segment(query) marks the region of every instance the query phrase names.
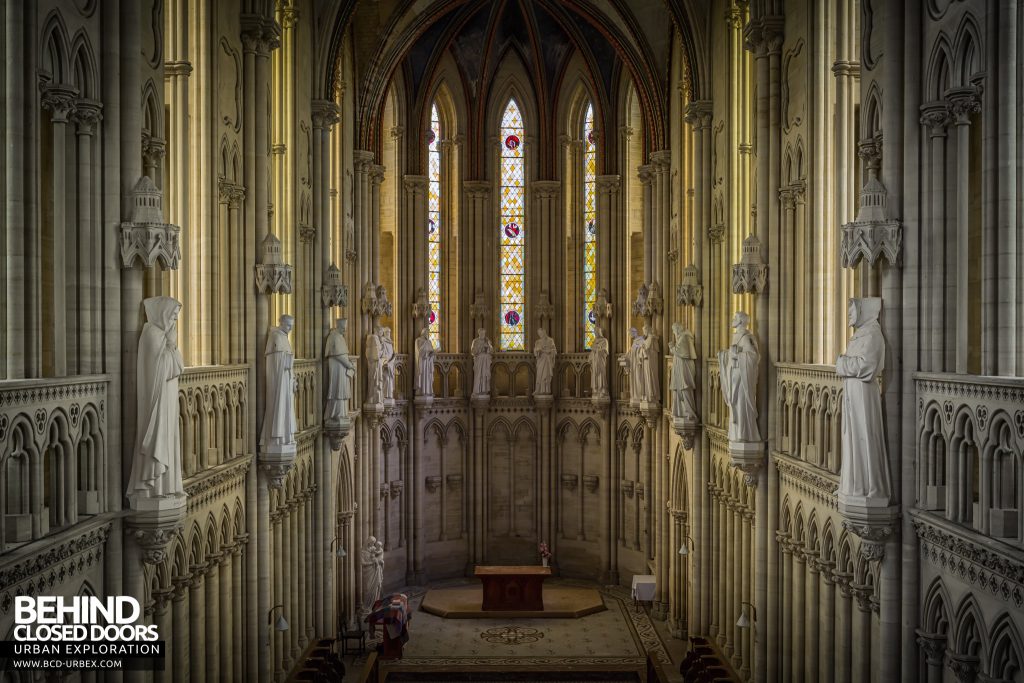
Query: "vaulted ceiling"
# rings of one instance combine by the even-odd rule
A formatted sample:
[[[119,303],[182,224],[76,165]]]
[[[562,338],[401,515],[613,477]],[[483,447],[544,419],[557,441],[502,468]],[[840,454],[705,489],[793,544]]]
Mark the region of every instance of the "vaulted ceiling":
[[[654,137],[660,137],[659,128],[667,103],[673,31],[679,27],[686,41],[691,32],[680,2],[700,3],[695,0],[361,0],[350,6],[321,13],[336,24],[331,30],[332,41],[339,41],[339,24],[346,22],[351,28],[356,77],[357,111],[361,144],[370,145],[387,88],[397,74],[401,74],[407,101],[416,101],[432,86],[433,73],[446,53],[454,59],[471,109],[480,109],[478,98],[487,96],[486,85],[510,51],[514,52],[529,74],[541,107],[550,109],[569,61],[578,53],[583,60],[598,101],[605,106],[616,100],[620,74],[625,70],[631,78]]]

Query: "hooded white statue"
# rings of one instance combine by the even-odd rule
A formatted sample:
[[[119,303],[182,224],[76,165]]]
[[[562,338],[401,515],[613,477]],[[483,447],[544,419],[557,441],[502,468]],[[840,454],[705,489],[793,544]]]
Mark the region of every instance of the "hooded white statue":
[[[347,320],[343,318],[336,321],[336,327],[329,332],[325,344],[325,353],[327,381],[327,391],[324,418],[325,422],[338,421],[348,417],[348,403],[351,396],[351,378],[355,376],[356,368],[349,356],[349,351],[345,336]]]
[[[184,497],[179,429],[178,379],[184,368],[183,359],[176,343],[176,323],[181,307],[181,303],[170,297],[160,296],[146,299],[143,303],[147,318],[139,339],[137,371],[137,389],[138,425],[135,452],[127,493],[134,509],[143,499]]]
[[[592,396],[596,398],[607,398],[609,394],[607,386],[607,360],[609,352],[609,343],[602,330],[599,326],[595,326],[594,331],[595,336],[591,348],[589,358],[591,369]]]
[[[294,409],[294,392],[297,387],[293,369],[294,356],[288,337],[294,325],[294,318],[288,314],[280,316],[280,326],[270,329],[265,352],[266,360],[266,403],[260,441],[260,446],[280,446],[294,444],[297,427]]]
[[[735,330],[730,347],[718,352],[721,387],[725,401],[730,410],[728,437],[731,442],[757,442],[761,441],[758,423],[758,414],[756,394],[760,357],[755,338],[748,328],[749,317],[745,312],[737,311],[731,325]]]
[[[536,358],[536,377],[534,395],[545,396],[551,394],[551,386],[557,349],[554,341],[543,328],[538,328],[538,338],[534,348],[534,354]]]
[[[672,405],[673,417],[677,419],[696,420],[696,408],[694,392],[696,385],[696,353],[693,334],[678,322],[672,325],[674,340],[669,349],[673,357],[670,384],[669,388],[672,394]]]
[[[842,461],[838,494],[841,502],[859,505],[870,505],[869,499],[876,505],[887,506],[891,496],[891,485],[887,457],[880,388],[877,379],[884,369],[885,342],[878,320],[882,302],[880,298],[850,299],[848,312],[850,325],[856,328],[845,353],[836,359],[836,375],[843,378],[842,431]]]
[[[473,357],[474,376],[473,383],[473,396],[487,396],[490,392],[491,370],[491,363],[493,351],[493,345],[487,337],[485,329],[480,327],[471,345],[471,353]]]

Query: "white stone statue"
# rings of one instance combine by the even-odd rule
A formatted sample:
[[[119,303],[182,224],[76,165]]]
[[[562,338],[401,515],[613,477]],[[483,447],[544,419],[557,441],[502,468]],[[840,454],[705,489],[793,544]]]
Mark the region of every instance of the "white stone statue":
[[[380,340],[381,344],[382,386],[382,395],[384,404],[394,405],[395,365],[396,360],[394,343],[391,336],[391,328],[378,326],[376,332]]]
[[[294,318],[288,314],[280,316],[279,327],[271,328],[265,350],[266,362],[266,402],[260,442],[260,446],[281,446],[294,444],[297,427],[294,409],[294,393],[297,388],[297,382],[294,376],[293,366],[294,356],[288,337],[294,326]]]
[[[364,355],[367,371],[366,404],[382,404],[384,396],[383,391],[383,359],[384,349],[381,337],[376,330],[367,335],[364,346]]]
[[[343,318],[336,321],[336,327],[329,332],[325,344],[325,354],[327,381],[326,401],[324,417],[325,423],[337,422],[348,417],[348,403],[351,396],[351,381],[356,373],[356,368],[349,356],[349,351],[345,337],[347,320]]]
[[[557,349],[554,341],[543,328],[538,328],[538,338],[534,348],[534,354],[536,358],[536,377],[534,395],[551,396],[551,386]]]
[[[609,343],[602,330],[599,326],[595,326],[595,336],[589,356],[591,368],[592,398],[609,398],[609,393],[607,386],[607,360],[609,352]]]
[[[181,303],[170,297],[160,296],[146,299],[143,303],[147,319],[139,338],[137,373],[137,433],[135,451],[127,493],[133,508],[145,507],[148,500],[158,499],[184,500],[185,494],[182,479],[181,450],[179,428],[178,379],[184,368],[183,359],[176,342],[176,323],[181,307]]]
[[[471,345],[471,352],[473,359],[474,376],[473,381],[473,396],[479,396],[490,395],[491,367],[492,355],[494,350],[491,342],[486,336],[485,328],[479,328],[476,336]]]
[[[839,356],[836,361],[836,375],[843,378],[842,431],[842,461],[838,493],[840,501],[853,504],[888,506],[892,491],[887,456],[880,387],[877,379],[884,369],[885,341],[878,320],[882,303],[881,298],[850,299],[848,312],[849,322],[856,330],[849,343],[845,354]]]
[[[429,328],[424,327],[415,343],[416,374],[415,379],[415,394],[421,396],[433,396],[434,366],[436,351],[430,338]]]
[[[755,337],[748,329],[749,317],[745,312],[737,311],[731,325],[735,330],[729,349],[719,350],[718,357],[720,368],[721,387],[725,401],[730,410],[728,437],[731,442],[761,442],[761,437],[758,425],[758,412],[756,400],[756,394],[760,357]]]
[[[643,342],[637,352],[641,381],[641,400],[648,402],[658,402],[661,396],[659,372],[661,362],[660,341],[658,335],[654,334],[646,323],[643,327]]]
[[[630,348],[622,358],[621,364],[626,370],[629,385],[630,403],[637,404],[643,399],[643,385],[639,354],[644,343],[644,339],[635,327],[631,327],[629,332],[630,338]]]
[[[374,537],[370,536],[361,550],[362,588],[361,614],[363,618],[371,612],[376,601],[380,599],[383,581],[384,567],[384,553],[382,544]]]
[[[673,418],[694,422],[697,418],[695,399],[696,377],[696,352],[693,334],[678,322],[672,325],[674,341],[669,348],[673,358],[670,384],[669,388],[672,394],[672,406]]]

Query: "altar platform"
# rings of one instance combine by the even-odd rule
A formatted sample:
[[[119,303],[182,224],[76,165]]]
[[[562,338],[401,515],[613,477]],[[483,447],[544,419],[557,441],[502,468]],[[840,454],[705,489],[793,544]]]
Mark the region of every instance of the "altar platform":
[[[541,618],[578,618],[607,609],[598,589],[556,585],[545,585],[543,593],[543,610],[536,611],[530,610],[483,610],[483,588],[479,585],[429,590],[422,599],[421,608],[425,612],[450,619]]]

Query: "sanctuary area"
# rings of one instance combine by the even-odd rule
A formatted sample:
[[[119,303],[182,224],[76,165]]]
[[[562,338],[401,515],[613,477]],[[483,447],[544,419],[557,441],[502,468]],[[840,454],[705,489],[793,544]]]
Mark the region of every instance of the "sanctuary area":
[[[1024,683],[1024,0],[6,0],[0,4],[0,633],[0,683],[48,681],[548,681],[827,683]],[[145,657],[31,661],[14,647],[47,642],[43,608],[57,598],[138,608],[126,625],[164,644]]]

